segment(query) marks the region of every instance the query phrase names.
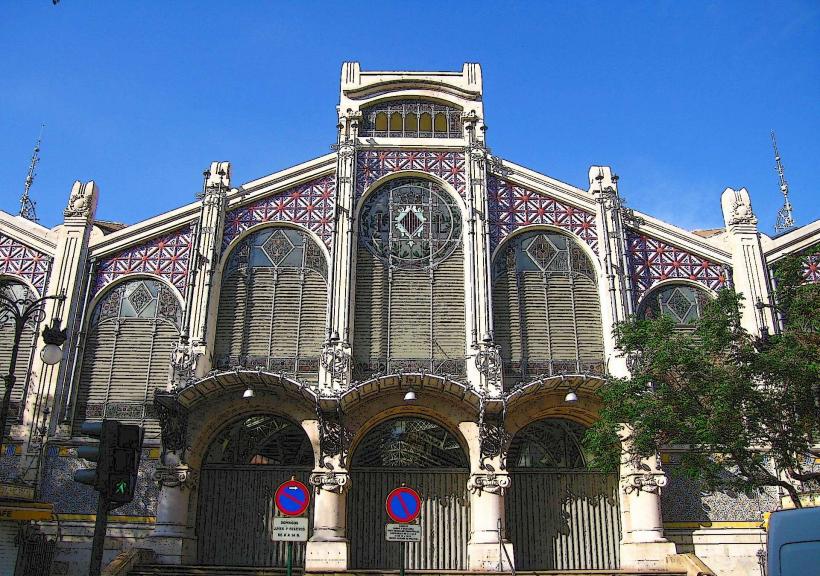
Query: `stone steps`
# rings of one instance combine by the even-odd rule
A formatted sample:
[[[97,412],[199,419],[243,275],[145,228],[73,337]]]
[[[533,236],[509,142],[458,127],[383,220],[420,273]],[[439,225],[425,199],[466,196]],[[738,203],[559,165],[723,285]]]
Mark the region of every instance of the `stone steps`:
[[[284,568],[216,566],[157,565],[144,565],[136,567],[129,572],[129,576],[281,576],[287,572]],[[589,570],[565,570],[561,571],[523,571],[515,572],[519,576],[686,576],[685,572],[651,571]],[[314,572],[303,573],[302,569],[294,568],[293,574],[301,576],[366,576],[389,575],[399,574],[399,570],[360,570],[341,572]],[[457,570],[443,570],[425,571],[407,570],[406,574],[414,576],[474,576],[479,573]],[[480,574],[511,574],[508,572],[484,572]]]

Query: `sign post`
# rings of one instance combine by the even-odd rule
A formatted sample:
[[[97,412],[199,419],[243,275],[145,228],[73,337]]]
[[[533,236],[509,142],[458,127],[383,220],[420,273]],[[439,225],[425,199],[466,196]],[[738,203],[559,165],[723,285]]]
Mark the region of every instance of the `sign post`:
[[[400,576],[405,576],[405,548],[408,541],[412,542],[421,541],[421,527],[417,525],[408,525],[419,516],[421,509],[421,500],[419,494],[411,488],[406,487],[402,482],[402,486],[391,491],[388,495],[385,503],[387,514],[396,524],[386,524],[386,541],[397,541],[401,543],[400,564]]]
[[[287,576],[292,576],[293,541],[306,541],[308,537],[308,519],[299,517],[306,511],[310,503],[310,490],[303,484],[291,476],[291,480],[287,481],[280,485],[275,494],[274,501],[276,508],[284,517],[274,517],[272,540],[287,542]]]

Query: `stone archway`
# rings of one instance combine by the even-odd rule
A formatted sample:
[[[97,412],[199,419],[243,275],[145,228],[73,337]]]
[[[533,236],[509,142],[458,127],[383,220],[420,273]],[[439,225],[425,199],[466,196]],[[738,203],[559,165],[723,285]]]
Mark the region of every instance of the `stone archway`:
[[[285,566],[286,547],[281,543],[271,541],[270,534],[274,512],[273,495],[278,485],[294,476],[306,483],[313,467],[314,453],[311,441],[301,426],[283,417],[266,412],[242,416],[225,425],[216,435],[204,453],[200,476],[197,518],[197,560],[199,564],[243,566]],[[294,565],[301,566],[304,562],[305,544],[297,543],[294,547]],[[312,511],[307,515],[312,523]]]
[[[516,551],[516,567],[522,570],[617,569],[619,562],[620,520],[617,476],[589,470],[581,441],[586,426],[566,418],[545,418],[530,423],[519,430],[512,439],[507,456],[507,465],[514,482],[506,498],[507,529]]]
[[[406,545],[405,564],[409,569],[443,570],[467,568],[467,546],[470,534],[469,499],[466,486],[469,474],[467,453],[456,435],[433,420],[415,415],[401,415],[380,422],[371,428],[356,445],[351,460],[351,486],[348,505],[348,532],[350,536],[350,564],[352,569],[395,569],[399,566],[401,549],[399,543],[385,542],[384,525],[389,522],[385,509],[385,499],[389,491],[404,484],[418,491],[422,499],[421,525],[423,541]]]

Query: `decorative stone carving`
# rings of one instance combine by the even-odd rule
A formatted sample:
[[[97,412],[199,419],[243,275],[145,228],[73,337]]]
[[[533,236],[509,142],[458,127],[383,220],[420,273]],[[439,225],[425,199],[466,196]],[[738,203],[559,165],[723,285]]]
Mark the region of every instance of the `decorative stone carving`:
[[[196,374],[196,368],[199,357],[203,355],[201,351],[197,351],[189,344],[181,342],[177,342],[171,356],[172,378],[172,382],[175,387],[180,388],[187,386],[195,380]]]
[[[76,180],[72,187],[67,207],[64,211],[64,217],[89,217],[94,205],[94,185],[91,183],[85,185]]]
[[[153,479],[159,483],[163,487],[177,488],[186,489],[184,488],[195,489],[198,481],[198,475],[196,471],[191,469],[186,464],[179,464],[175,466],[170,466],[160,465],[153,474]]]
[[[333,386],[343,389],[349,388],[349,377],[351,365],[351,356],[344,345],[339,343],[329,341],[324,344],[322,354],[320,360],[322,366],[330,376],[331,382]]]
[[[341,494],[349,483],[350,478],[348,472],[336,472],[331,469],[326,472],[313,472],[309,479],[309,483],[318,491],[323,490],[336,493]]]
[[[347,448],[352,437],[352,433],[344,426],[341,411],[333,412],[323,411],[317,403],[316,412],[319,426],[320,461],[322,466],[333,468],[329,461],[336,459],[340,462],[344,462],[347,455]]]
[[[730,220],[730,224],[757,224],[757,219],[752,210],[751,203],[740,197],[738,197],[733,204],[732,209],[732,217]]]
[[[628,494],[634,492],[645,492],[649,493],[660,494],[660,489],[664,487],[668,484],[668,477],[661,471],[648,472],[640,472],[628,475],[624,480],[624,492]]]
[[[493,471],[486,474],[472,474],[469,479],[467,485],[468,490],[474,493],[481,492],[487,492],[493,494],[498,494],[503,495],[510,486],[512,482],[508,474],[497,474]]]

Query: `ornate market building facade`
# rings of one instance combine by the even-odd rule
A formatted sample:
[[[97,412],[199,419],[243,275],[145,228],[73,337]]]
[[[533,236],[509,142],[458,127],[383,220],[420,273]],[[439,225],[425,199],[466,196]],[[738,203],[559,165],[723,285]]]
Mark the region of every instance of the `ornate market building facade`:
[[[493,571],[510,563],[499,547],[499,536],[518,570],[662,568],[670,554],[694,552],[720,575],[756,572],[763,512],[779,506],[779,495],[706,494],[667,473],[675,463],[674,451],[611,476],[590,470],[579,439],[600,408],[595,392],[605,376],[628,373],[610,335],[613,324],[634,314],[665,313],[684,326],[697,318],[703,302],[730,283],[752,302],[771,302],[770,266],[785,255],[800,251],[820,240],[820,221],[772,238],[760,233],[747,191],[727,189],[720,197],[726,228],[697,234],[625,208],[611,167],[591,166],[587,188],[576,188],[496,156],[486,147],[481,66],[466,63],[460,73],[368,72],[353,62],[343,64],[334,152],[244,184],[232,183],[230,162],[213,162],[193,203],[126,228],[94,220],[99,190],[94,182],[73,184],[63,223],[52,229],[0,212],[0,275],[22,295],[65,295],[47,303],[40,325],[27,325],[17,373],[2,459],[4,520],[0,521],[0,562],[13,567],[21,547],[37,545],[52,556],[52,574],[80,574],[87,566],[96,497],[89,487],[72,482],[83,422],[111,417],[146,429],[137,498],[110,518],[105,560],[134,546],[150,548],[157,563],[282,566],[285,549],[270,540],[272,490],[293,475],[314,487],[309,543],[297,547],[297,559],[309,571],[395,568],[398,548],[384,541],[384,496],[403,481],[421,493],[423,542],[407,547],[408,568]],[[68,328],[65,359],[57,366],[42,364],[36,334],[56,317]],[[743,312],[744,327],[752,333],[777,329],[769,308],[749,306]],[[11,335],[5,327],[0,335],[0,368],[9,362]],[[807,264],[808,279],[818,280],[817,258]],[[20,539],[24,525],[33,544]]]

